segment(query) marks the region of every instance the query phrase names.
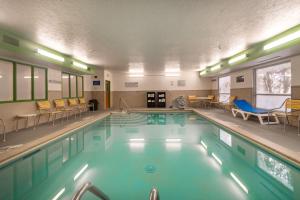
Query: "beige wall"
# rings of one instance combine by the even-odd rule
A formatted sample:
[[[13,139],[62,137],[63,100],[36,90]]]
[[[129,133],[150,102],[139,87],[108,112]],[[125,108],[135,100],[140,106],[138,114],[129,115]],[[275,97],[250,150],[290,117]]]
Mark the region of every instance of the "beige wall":
[[[121,97],[125,100],[129,107],[134,108],[143,108],[147,107],[146,96],[147,91],[113,91],[113,97],[114,95],[113,101],[114,109],[119,109],[119,101]],[[188,95],[205,96],[209,95],[211,94],[211,90],[170,90],[166,91],[166,107],[173,105],[173,101],[176,97],[180,96],[184,96],[186,99]]]

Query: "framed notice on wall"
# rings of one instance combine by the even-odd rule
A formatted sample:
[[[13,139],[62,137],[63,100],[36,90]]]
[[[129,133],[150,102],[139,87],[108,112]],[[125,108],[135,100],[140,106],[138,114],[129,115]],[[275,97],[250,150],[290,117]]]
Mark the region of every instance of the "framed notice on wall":
[[[236,79],[236,83],[243,83],[244,81],[244,76],[237,76]]]

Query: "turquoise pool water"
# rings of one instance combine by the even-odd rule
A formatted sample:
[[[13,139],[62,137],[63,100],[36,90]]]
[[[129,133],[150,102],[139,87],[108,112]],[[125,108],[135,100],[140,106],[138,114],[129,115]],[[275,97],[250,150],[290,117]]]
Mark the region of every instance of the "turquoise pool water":
[[[269,200],[276,199],[300,199],[300,174],[298,169],[269,153],[227,131],[222,129],[194,113],[174,113],[170,114],[158,113],[133,113],[121,115],[113,115],[72,133],[60,140],[50,144],[14,162],[0,167],[0,200],[21,199],[36,200],[71,199],[75,191],[87,181],[91,182],[102,190],[113,200],[123,199],[128,200],[139,200],[148,199],[150,190],[154,185],[159,191],[161,200],[216,199],[228,200],[257,199]],[[87,193],[83,199],[98,199],[91,194]]]

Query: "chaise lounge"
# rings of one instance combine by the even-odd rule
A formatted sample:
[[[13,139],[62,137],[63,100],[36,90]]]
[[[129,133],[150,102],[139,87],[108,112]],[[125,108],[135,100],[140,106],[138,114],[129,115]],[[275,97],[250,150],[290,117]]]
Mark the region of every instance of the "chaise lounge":
[[[276,114],[273,113],[273,110],[262,109],[253,107],[252,105],[245,100],[241,100],[237,99],[233,101],[235,107],[233,108],[232,109],[232,113],[235,118],[239,112],[242,116],[244,120],[248,120],[251,115],[254,116],[258,117],[260,124],[264,125],[269,124],[279,124],[279,120]],[[270,121],[270,117],[274,117],[274,121]],[[263,120],[266,119],[267,119],[267,121]]]

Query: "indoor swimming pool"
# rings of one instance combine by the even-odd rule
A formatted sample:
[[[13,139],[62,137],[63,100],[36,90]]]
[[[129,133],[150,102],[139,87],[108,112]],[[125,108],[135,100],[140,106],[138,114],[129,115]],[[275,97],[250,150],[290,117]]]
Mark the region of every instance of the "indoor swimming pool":
[[[149,192],[154,187],[158,189],[161,200],[179,200],[220,199],[224,200],[259,199],[269,200],[276,199],[300,199],[300,170],[296,167],[227,130],[223,129],[193,112],[182,113],[144,113],[114,114],[85,127],[68,134],[63,138],[37,149],[22,157],[10,163],[2,164],[0,171],[0,200],[20,199],[35,200],[69,200],[83,184],[89,181],[104,192],[112,200],[144,200],[149,199]],[[92,193],[86,193],[83,199],[98,199]]]

